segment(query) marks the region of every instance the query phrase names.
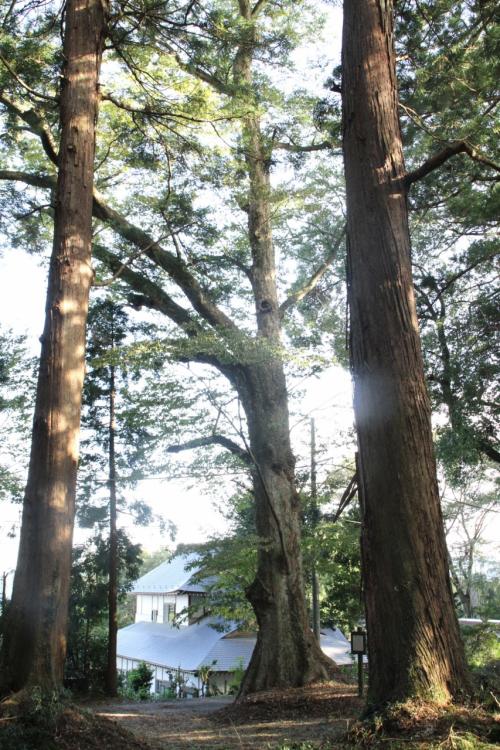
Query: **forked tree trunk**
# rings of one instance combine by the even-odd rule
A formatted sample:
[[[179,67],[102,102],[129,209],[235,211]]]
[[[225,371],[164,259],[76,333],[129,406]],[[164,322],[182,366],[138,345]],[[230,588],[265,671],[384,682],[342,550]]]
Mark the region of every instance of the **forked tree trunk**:
[[[343,120],[348,222],[348,272],[351,325],[351,360],[355,391],[354,400],[360,459],[363,506],[362,556],[369,649],[370,701],[374,706],[415,696],[447,701],[467,686],[466,670],[448,575],[447,554],[438,493],[430,420],[430,407],[425,382],[413,290],[403,156],[400,132],[392,30],[392,3],[381,0],[345,0],[343,42]]]
[[[65,17],[64,56],[65,62],[60,101],[61,136],[58,180],[55,201],[54,241],[49,274],[45,320],[38,380],[28,480],[25,494],[18,561],[2,652],[1,692],[5,693],[38,684],[44,691],[58,688],[62,685],[66,645],[66,636],[82,386],[84,371],[85,331],[91,278],[91,241],[93,170],[98,99],[98,80],[106,22],[105,3],[100,0],[67,0]]]
[[[260,540],[256,578],[247,592],[259,625],[256,647],[241,686],[240,695],[276,687],[293,687],[328,678],[334,669],[334,663],[323,654],[310,628],[305,596],[301,547],[301,507],[295,484],[295,460],[292,452],[289,431],[288,397],[283,364],[281,357],[281,320],[276,283],[276,267],[270,216],[271,191],[269,175],[270,155],[266,150],[258,114],[252,114],[243,119],[242,145],[248,176],[248,198],[246,208],[248,219],[248,236],[252,259],[251,278],[256,311],[258,335],[263,343],[263,362],[240,366],[242,377],[235,385],[242,401],[248,423],[256,512],[256,529]],[[234,70],[235,82],[252,105],[252,56],[257,43],[255,26],[251,16],[251,4],[246,0],[239,0],[240,12],[247,22],[246,34],[235,57]]]

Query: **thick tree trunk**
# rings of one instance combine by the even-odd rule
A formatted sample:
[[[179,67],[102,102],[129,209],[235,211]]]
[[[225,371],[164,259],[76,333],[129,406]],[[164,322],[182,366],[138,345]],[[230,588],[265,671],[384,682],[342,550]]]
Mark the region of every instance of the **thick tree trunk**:
[[[258,567],[256,577],[247,593],[256,615],[259,627],[256,647],[241,687],[240,695],[273,688],[298,686],[330,678],[335,665],[322,653],[310,627],[305,598],[300,540],[301,536],[301,505],[295,486],[294,469],[295,461],[290,447],[286,384],[281,361],[276,360],[247,370],[247,395],[240,391],[248,420],[250,448],[254,465],[253,474],[256,512],[256,528],[260,541],[258,552]]]
[[[300,503],[296,489],[294,471],[295,461],[291,448],[289,432],[288,397],[283,364],[280,354],[281,344],[281,320],[277,294],[275,256],[271,230],[269,165],[271,156],[266,152],[258,115],[249,115],[243,121],[242,144],[249,181],[248,200],[246,207],[248,219],[248,235],[252,258],[251,276],[259,337],[266,355],[261,363],[242,366],[243,378],[237,386],[247,417],[251,455],[254,462],[253,477],[256,511],[256,529],[260,539],[257,575],[247,594],[255,612],[259,627],[257,642],[251,661],[242,683],[240,695],[276,687],[293,687],[328,678],[335,666],[321,651],[311,630],[306,606],[300,541],[301,537]],[[241,88],[242,96],[252,99],[252,55],[256,44],[255,27],[251,21],[251,4],[245,0],[240,0],[240,10],[248,23],[247,34],[236,55],[234,66],[235,81]]]
[[[413,291],[406,197],[403,179],[405,173],[399,123],[392,30],[392,4],[381,0],[345,0],[343,43],[343,119],[348,221],[348,274],[351,323],[351,359],[355,392],[354,399],[360,460],[363,507],[362,557],[369,649],[370,680],[369,701],[375,705],[416,696],[445,701],[459,694],[468,683],[447,568],[447,555],[438,493],[430,420],[430,407],[425,385]]]
[[[91,278],[91,226],[95,129],[98,107],[98,79],[106,19],[102,0],[68,0],[66,6],[64,48],[65,67],[60,100],[61,136],[58,179],[55,204],[54,242],[49,274],[45,319],[37,391],[29,471],[24,503],[19,555],[2,653],[1,689],[3,693],[36,684],[44,690],[58,689],[62,684],[66,644],[66,635],[82,386],[84,371],[85,329]]]
[[[115,368],[112,364],[110,368],[109,433],[109,485],[110,495],[109,518],[110,531],[109,540],[109,571],[108,594],[108,644],[106,678],[106,693],[111,696],[116,696],[118,691],[117,674],[117,628],[118,566],[117,508],[116,485],[116,467],[115,444],[116,427],[115,406],[116,393],[115,386]]]

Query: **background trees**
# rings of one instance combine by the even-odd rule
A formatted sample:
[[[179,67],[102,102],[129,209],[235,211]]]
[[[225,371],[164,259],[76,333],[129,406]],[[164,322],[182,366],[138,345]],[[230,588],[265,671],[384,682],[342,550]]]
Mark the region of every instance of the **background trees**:
[[[494,279],[498,271],[498,249],[494,238],[498,227],[498,169],[495,138],[498,96],[497,86],[498,60],[497,12],[493,4],[469,2],[431,4],[425,2],[398,8],[395,14],[400,108],[409,172],[418,167],[427,155],[439,152],[443,157],[447,148],[456,151],[455,156],[442,162],[439,170],[434,172],[432,160],[425,163],[425,179],[413,183],[409,199],[415,282],[426,369],[434,410],[447,413],[447,423],[439,426],[438,456],[448,468],[448,478],[459,473],[464,465],[483,465],[488,462],[498,463],[497,415],[488,390],[498,378],[498,349],[491,316],[497,293]]]
[[[109,602],[110,587],[109,580],[110,540],[98,535],[85,544],[74,548],[69,606],[68,643],[65,671],[65,681],[69,688],[81,692],[105,690],[109,692],[110,687],[109,664],[110,639],[109,628],[109,611],[114,612]],[[140,558],[140,545],[133,545],[123,532],[119,531],[116,538],[117,578],[114,594],[117,603],[124,602],[126,594],[132,583],[139,576]],[[114,656],[114,666],[116,671],[116,650]]]
[[[33,404],[34,377],[33,372],[35,365],[33,359],[29,356],[24,336],[17,336],[2,328],[0,332],[0,427],[2,435],[2,448],[0,460],[0,499],[18,502],[22,499],[22,472],[24,468],[22,460],[22,445],[29,437],[31,411]]]

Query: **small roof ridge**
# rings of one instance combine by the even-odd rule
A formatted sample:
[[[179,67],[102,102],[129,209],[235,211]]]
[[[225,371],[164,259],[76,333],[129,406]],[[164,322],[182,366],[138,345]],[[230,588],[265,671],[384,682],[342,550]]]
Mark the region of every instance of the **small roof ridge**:
[[[161,563],[136,581],[131,589],[131,593],[141,594],[160,593],[174,593],[184,591],[191,593],[204,593],[208,584],[203,582],[197,583],[191,583],[191,579],[200,569],[195,565],[191,568],[198,558],[196,554],[189,554],[185,555],[178,555]],[[209,578],[204,580],[208,582]]]

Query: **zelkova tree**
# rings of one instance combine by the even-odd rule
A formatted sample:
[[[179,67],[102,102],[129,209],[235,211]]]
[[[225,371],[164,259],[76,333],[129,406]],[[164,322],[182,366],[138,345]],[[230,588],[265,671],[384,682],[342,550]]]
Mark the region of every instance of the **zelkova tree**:
[[[143,249],[146,256],[164,271],[190,304],[191,310],[181,307],[170,294],[154,285],[141,283],[128,268],[121,275],[139,294],[137,301],[162,312],[184,331],[191,343],[181,351],[184,358],[212,365],[226,378],[237,393],[246,418],[247,435],[239,435],[240,440],[230,440],[217,433],[185,444],[177,449],[217,443],[229,449],[245,463],[253,478],[256,526],[259,543],[256,577],[247,592],[259,624],[258,639],[240,694],[281,686],[295,686],[326,678],[333,666],[321,651],[310,630],[306,608],[300,546],[300,502],[295,484],[294,463],[289,431],[288,399],[281,334],[284,313],[312,289],[331,264],[338,246],[330,248],[329,256],[301,289],[282,304],[278,299],[277,268],[272,232],[272,193],[270,171],[277,142],[264,131],[261,119],[258,84],[253,77],[254,57],[269,45],[262,28],[274,25],[274,3],[241,1],[213,11],[199,21],[204,33],[212,36],[208,47],[195,36],[173,39],[154,27],[155,42],[175,59],[180,69],[210,88],[239,119],[236,155],[238,182],[234,209],[239,211],[247,229],[230,253],[209,253],[184,249],[181,232],[173,232],[175,253],[155,242],[99,201],[95,212],[124,238]],[[224,272],[231,267],[241,295],[231,317],[226,310],[232,304],[229,284]],[[249,299],[252,308],[242,326],[237,325],[242,299]],[[109,254],[100,258],[113,269],[121,268]],[[215,267],[221,267],[219,286],[211,283]],[[308,150],[320,148],[314,144]]]
[[[247,0],[239,0],[236,21],[239,32],[235,50],[229,57],[231,75],[227,81],[206,73],[206,67],[184,64],[181,54],[176,56],[179,64],[209,83],[219,93],[231,99],[242,113],[239,151],[241,174],[246,176],[247,186],[238,199],[238,206],[246,215],[249,262],[245,272],[250,282],[258,334],[254,342],[247,338],[247,357],[232,365],[217,364],[218,369],[227,377],[239,396],[246,418],[248,434],[244,451],[237,451],[249,467],[253,482],[256,530],[259,540],[256,576],[247,590],[259,627],[256,647],[241,686],[240,695],[279,686],[295,686],[326,678],[334,665],[322,653],[309,626],[305,597],[300,544],[300,503],[294,476],[295,459],[291,449],[287,388],[282,351],[282,321],[285,310],[296,301],[290,298],[287,305],[280,305],[276,278],[277,270],[272,231],[272,213],[270,173],[274,143],[264,133],[253,74],[254,57],[263,44],[260,17],[268,4],[264,2],[251,3]],[[209,323],[223,331],[228,338],[246,336],[222,312],[194,305]],[[328,267],[335,252],[311,283],[311,289]]]
[[[59,103],[61,134],[55,195],[53,249],[50,266],[29,469],[24,501],[18,562],[2,648],[1,692],[17,691],[32,684],[48,690],[62,685],[66,638],[81,399],[84,370],[85,332],[89,291],[92,277],[91,250],[93,170],[98,99],[98,80],[106,21],[107,5],[99,0],[69,0],[65,6],[64,67]]]
[[[306,609],[300,546],[300,503],[295,483],[294,468],[295,462],[291,447],[288,413],[288,395],[283,363],[280,356],[282,315],[278,298],[275,253],[271,228],[270,181],[271,152],[266,144],[258,112],[253,113],[242,119],[242,147],[249,180],[248,203],[245,207],[252,264],[250,277],[255,305],[258,334],[268,345],[269,356],[265,360],[242,367],[233,380],[244,408],[248,423],[249,449],[256,507],[256,532],[266,543],[259,546],[256,576],[247,593],[256,615],[259,627],[256,647],[241,687],[242,694],[279,685],[287,686],[304,684],[327,676],[328,661],[323,655],[310,629]],[[257,102],[252,102],[252,58],[258,43],[256,12],[248,0],[240,0],[240,10],[245,30],[233,62],[234,82],[246,95],[254,109]]]
[[[348,240],[348,288],[351,326],[350,343],[360,464],[363,527],[362,538],[363,571],[370,660],[369,702],[378,705],[415,696],[446,701],[467,689],[467,676],[449,580],[445,539],[438,492],[430,419],[430,406],[425,383],[413,289],[406,195],[411,184],[467,145],[456,143],[414,173],[406,173],[400,132],[393,38],[392,3],[346,0],[344,7],[343,52],[343,139],[347,196]]]
[[[295,686],[326,678],[334,665],[321,651],[310,630],[306,608],[300,546],[300,502],[296,488],[289,428],[288,401],[282,338],[282,321],[287,311],[312,290],[331,265],[341,240],[335,242],[317,269],[297,291],[280,304],[278,297],[277,266],[272,234],[272,192],[270,174],[275,149],[302,150],[292,143],[282,143],[265,132],[260,118],[259,85],[253,78],[254,57],[266,47],[264,24],[273,25],[274,3],[239,1],[202,19],[203,34],[212,34],[209,47],[197,37],[181,36],[175,41],[152,19],[155,43],[173,57],[180,69],[213,90],[226,104],[230,114],[238,116],[240,129],[236,152],[238,183],[234,209],[242,211],[247,230],[231,252],[215,253],[185,245],[182,229],[176,229],[176,216],[165,224],[174,244],[173,251],[124,218],[97,196],[94,213],[119,235],[143,251],[145,257],[169,276],[169,286],[164,287],[124,265],[111,252],[98,248],[99,258],[135,290],[131,300],[162,312],[181,329],[184,346],[179,350],[183,359],[212,365],[226,378],[237,393],[246,418],[246,427],[235,441],[217,432],[178,446],[176,450],[218,443],[242,459],[252,475],[255,504],[256,530],[259,538],[257,574],[247,592],[259,626],[257,645],[241,687],[241,695],[278,686]],[[228,281],[225,271],[230,267],[240,295],[232,317],[228,312],[234,280]],[[249,299],[252,309],[242,326],[237,324],[243,299]],[[180,290],[190,307],[183,307],[177,301]],[[317,150],[323,146],[313,143],[303,151]],[[220,269],[217,283],[212,282],[216,268]]]

